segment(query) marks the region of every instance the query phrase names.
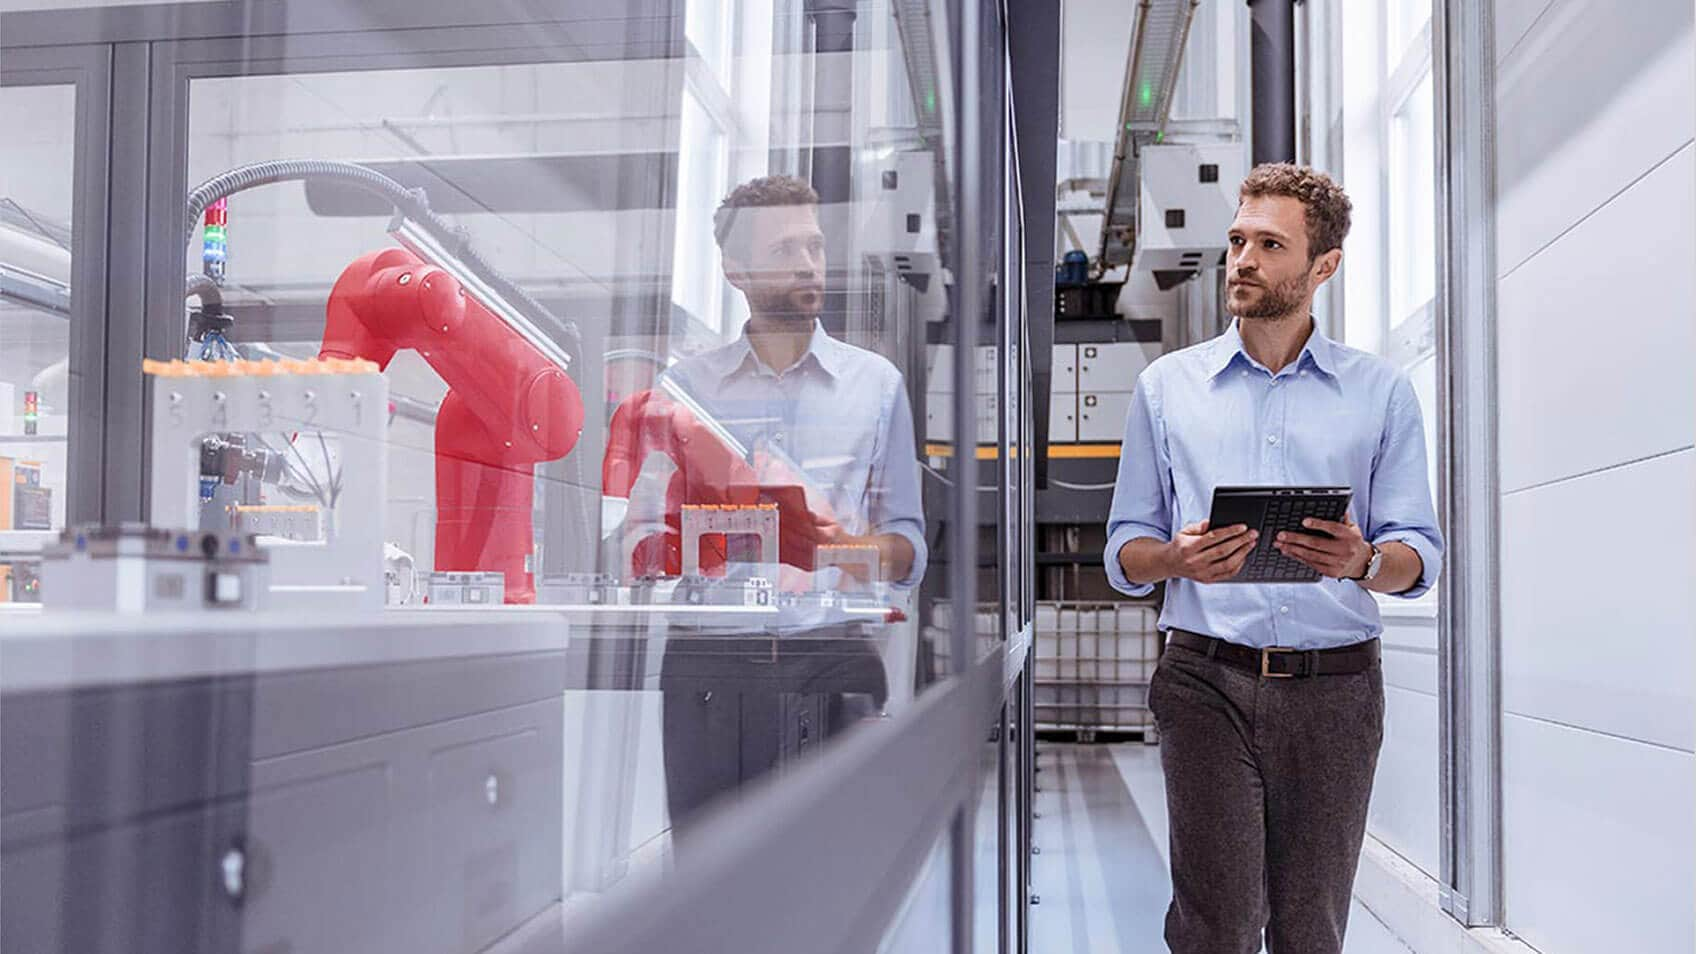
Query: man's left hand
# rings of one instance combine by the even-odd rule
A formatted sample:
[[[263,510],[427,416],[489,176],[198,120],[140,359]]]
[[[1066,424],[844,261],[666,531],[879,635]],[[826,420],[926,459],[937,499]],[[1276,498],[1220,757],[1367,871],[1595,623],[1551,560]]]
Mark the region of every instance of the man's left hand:
[[[1343,523],[1310,518],[1303,521],[1303,526],[1317,533],[1279,533],[1274,542],[1275,547],[1282,553],[1312,568],[1325,577],[1356,580],[1364,575],[1371,559],[1372,549],[1351,517],[1346,515]]]

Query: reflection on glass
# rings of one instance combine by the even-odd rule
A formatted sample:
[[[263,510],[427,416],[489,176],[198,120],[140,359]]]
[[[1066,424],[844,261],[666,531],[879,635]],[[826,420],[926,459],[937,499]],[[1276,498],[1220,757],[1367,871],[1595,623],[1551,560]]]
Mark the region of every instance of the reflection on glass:
[[[806,4],[689,3],[652,45],[554,23],[488,36],[403,22],[285,36],[286,59],[258,57],[276,37],[216,36],[180,49],[185,69],[119,77],[170,108],[186,150],[144,196],[112,195],[113,218],[179,217],[155,200],[166,176],[187,178],[181,249],[146,253],[149,287],[182,287],[182,308],[112,314],[147,351],[142,527],[89,529],[62,539],[46,607],[0,633],[5,693],[7,735],[3,815],[40,819],[27,844],[6,841],[4,949],[476,952],[526,930],[548,933],[633,872],[690,863],[696,835],[734,795],[765,790],[851,729],[902,716],[921,686],[948,672],[949,586],[933,559],[950,496],[999,479],[954,415],[949,284],[972,280],[949,263],[935,55],[956,40],[908,33],[885,0],[861,3],[831,52],[816,53]],[[0,201],[1,263],[68,279],[70,92],[4,89],[7,166],[33,170]],[[0,322],[0,461],[41,460],[40,496],[63,527],[66,321],[8,286]],[[24,391],[39,393],[33,434],[24,433]],[[1001,619],[985,609],[979,636],[999,638]],[[980,404],[996,402],[992,356]],[[124,621],[68,610],[125,609]]]
[[[711,645],[683,638],[669,642],[663,666],[668,796],[674,828],[712,798],[883,708],[889,695],[885,672],[869,627],[906,615],[896,607],[924,573],[925,536],[911,415],[901,374],[886,358],[831,337],[820,325],[827,275],[826,240],[819,222],[817,193],[806,182],[787,176],[767,176],[740,185],[721,203],[713,222],[726,280],[742,295],[751,316],[739,338],[673,364],[654,387],[623,402],[613,418],[604,473],[610,513],[625,510],[617,548],[617,572],[636,578],[681,577],[700,581],[694,598],[717,602],[772,602],[774,617]]]

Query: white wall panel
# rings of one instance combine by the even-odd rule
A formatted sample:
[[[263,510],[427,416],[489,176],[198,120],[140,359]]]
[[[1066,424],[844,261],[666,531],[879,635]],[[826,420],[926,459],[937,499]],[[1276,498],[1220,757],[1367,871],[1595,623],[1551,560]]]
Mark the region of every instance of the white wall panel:
[[[1410,618],[1386,612],[1384,616],[1383,657],[1386,684],[1434,695],[1437,691],[1437,620],[1433,617]]]
[[[1696,575],[1688,529],[1696,524],[1696,451],[1685,452],[1504,497],[1502,508],[1502,625],[1503,705],[1509,711],[1687,750],[1696,750],[1696,691],[1690,675],[1696,668],[1696,641],[1690,639],[1696,608],[1689,581]],[[1582,519],[1581,514],[1614,514],[1628,501],[1643,505],[1663,532],[1632,533],[1629,557],[1624,554],[1617,520]]]
[[[1543,954],[1596,954],[1600,952],[1689,952],[1696,923],[1691,898],[1696,889],[1696,813],[1696,759],[1688,754],[1510,715],[1504,718],[1504,840],[1507,927]]]
[[[1498,266],[1503,275],[1691,139],[1696,108],[1696,65],[1692,58],[1692,4],[1687,0],[1637,0],[1627,6],[1612,0],[1560,0],[1538,22],[1497,73]],[[1629,233],[1614,233],[1611,248],[1636,238]]]
[[[1422,606],[1423,599],[1418,602],[1387,598],[1380,600],[1381,616],[1384,628],[1382,639],[1388,645],[1435,651],[1438,647],[1436,605]]]
[[[1516,47],[1526,35],[1537,19],[1545,13],[1556,0],[1494,0],[1494,39],[1496,60],[1499,64],[1518,52]]]
[[[1696,256],[1696,236],[1688,226],[1696,210],[1696,150],[1689,147],[1498,284],[1500,465],[1503,490],[1510,491],[1689,446],[1696,431],[1696,403],[1690,400],[1689,367],[1696,350],[1696,334],[1688,307],[1696,294],[1696,276],[1689,265]]]
[[[1372,835],[1435,878],[1439,873],[1439,810],[1438,713],[1436,696],[1387,685],[1385,731],[1369,813],[1368,827]]]
[[[1435,695],[1437,691],[1438,658],[1435,652],[1408,649],[1385,643],[1383,650],[1383,664],[1385,684],[1411,691]]]

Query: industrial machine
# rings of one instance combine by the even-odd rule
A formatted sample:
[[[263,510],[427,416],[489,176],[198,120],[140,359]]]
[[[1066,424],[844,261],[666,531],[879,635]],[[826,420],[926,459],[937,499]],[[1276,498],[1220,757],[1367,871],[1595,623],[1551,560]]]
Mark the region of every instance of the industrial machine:
[[[329,182],[378,194],[397,210],[388,231],[399,245],[364,254],[345,268],[331,290],[319,357],[326,368],[363,361],[378,378],[399,351],[415,350],[449,387],[434,417],[436,441],[435,571],[446,573],[501,573],[504,602],[532,603],[535,593],[530,557],[534,550],[534,466],[568,456],[581,434],[584,414],[581,396],[569,373],[578,347],[575,326],[556,318],[477,255],[463,235],[430,210],[425,196],[357,163],[283,159],[240,167],[215,177],[189,194],[189,222],[202,224],[204,274],[190,277],[187,292],[201,301],[189,324],[196,358],[258,373],[225,338],[231,320],[220,312],[220,287],[228,267],[228,195],[283,181]],[[209,429],[200,436],[200,489],[214,521],[222,511],[235,522],[279,523],[279,512],[256,508],[267,483],[307,484],[317,498],[339,497],[346,484],[383,494],[383,470],[358,468],[355,480],[343,480],[350,461],[336,459],[320,437],[320,476],[292,432],[282,446],[204,421]],[[379,495],[345,516],[333,537],[363,550],[357,566],[340,566],[345,586],[359,589],[361,605],[381,605],[385,587],[381,517],[384,501]],[[354,425],[360,439],[382,444],[389,403],[366,386]],[[168,478],[155,471],[156,487],[176,487],[177,467]],[[291,543],[311,517],[291,517]],[[246,493],[220,493],[220,486],[246,483]],[[294,575],[279,565],[279,581]],[[334,501],[319,499],[319,506],[332,510]],[[304,584],[326,592],[316,579]]]
[[[1227,246],[1226,237],[1237,206],[1237,189],[1245,174],[1242,144],[1229,142],[1217,144],[1167,144],[1143,146],[1139,154],[1140,191],[1137,246],[1132,265],[1135,270],[1152,272],[1162,287],[1169,287],[1193,277],[1198,270],[1221,267]]]
[[[151,377],[155,410],[151,458],[154,486],[150,523],[156,527],[194,527],[199,523],[201,459],[208,436],[242,434],[296,460],[299,474],[313,483],[323,534],[317,539],[262,538],[273,564],[272,593],[294,602],[307,601],[320,606],[375,609],[384,605],[383,489],[386,472],[387,383],[374,364],[366,361],[330,360],[322,361],[146,362],[143,369]],[[312,448],[319,463],[312,464],[305,448]]]
[[[70,528],[62,532],[57,542],[43,549],[41,566],[45,607],[50,611],[67,609],[130,612],[203,610],[255,610],[263,607],[268,587],[268,558],[253,535],[218,531],[164,530],[137,524]]]

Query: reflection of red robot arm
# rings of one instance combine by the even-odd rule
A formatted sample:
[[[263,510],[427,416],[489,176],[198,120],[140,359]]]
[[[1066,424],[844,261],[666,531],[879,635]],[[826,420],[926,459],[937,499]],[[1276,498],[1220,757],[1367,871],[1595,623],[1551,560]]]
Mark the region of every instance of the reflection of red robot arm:
[[[498,571],[506,574],[506,602],[532,602],[534,581],[525,564],[533,548],[533,466],[568,454],[580,436],[584,414],[580,392],[566,373],[465,292],[451,276],[404,249],[390,248],[364,255],[346,268],[331,291],[321,357],[370,359],[385,368],[398,350],[415,349],[450,386],[436,419],[436,473],[437,519],[434,566],[441,571]]]
[[[662,453],[674,466],[665,494],[665,531],[636,542],[629,571],[639,576],[681,574],[681,511],[684,504],[754,504],[768,501],[779,504],[780,562],[808,570],[814,568],[814,548],[835,538],[840,529],[825,505],[804,501],[800,488],[806,484],[801,476],[757,451],[752,465],[723,442],[686,407],[653,390],[637,393],[620,404],[610,423],[607,448],[602,470],[603,495],[628,499],[649,454]],[[700,561],[704,573],[716,575],[727,559],[721,540],[706,539]],[[795,488],[795,493],[771,493],[778,487]]]

